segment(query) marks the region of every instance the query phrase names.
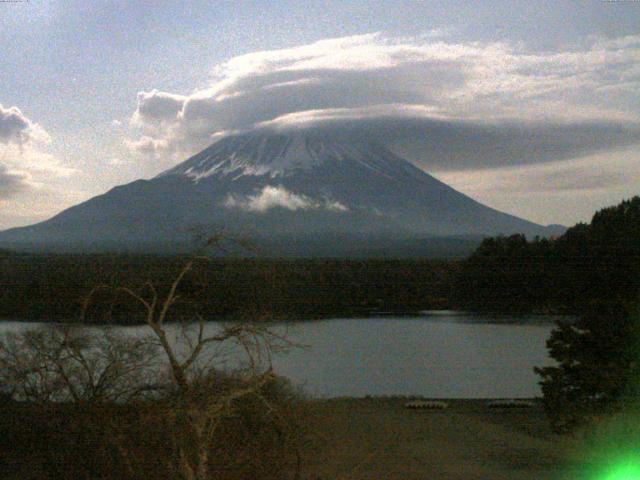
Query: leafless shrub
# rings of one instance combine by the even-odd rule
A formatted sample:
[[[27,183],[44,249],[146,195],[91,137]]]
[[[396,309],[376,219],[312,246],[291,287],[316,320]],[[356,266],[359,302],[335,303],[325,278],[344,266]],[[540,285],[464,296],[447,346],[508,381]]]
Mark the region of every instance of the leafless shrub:
[[[13,399],[40,402],[54,401],[59,402],[126,402],[148,391],[147,373],[156,360],[157,349],[147,338],[136,338],[127,336],[105,327],[91,330],[72,325],[55,324],[29,329],[20,333],[8,333],[0,341],[0,385]]]

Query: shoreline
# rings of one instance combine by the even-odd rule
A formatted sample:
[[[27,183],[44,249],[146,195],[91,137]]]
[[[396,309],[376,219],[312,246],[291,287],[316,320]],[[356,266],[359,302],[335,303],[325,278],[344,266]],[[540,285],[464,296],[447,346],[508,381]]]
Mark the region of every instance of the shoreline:
[[[382,311],[333,313],[320,315],[310,315],[303,318],[290,316],[278,316],[253,319],[249,317],[222,317],[214,316],[206,318],[205,322],[232,323],[251,322],[269,324],[291,324],[338,320],[416,319],[437,321],[438,318],[447,317],[483,317],[477,323],[512,324],[514,325],[521,324],[526,325],[539,322],[520,322],[514,317],[526,317],[535,320],[541,320],[538,324],[553,325],[559,319],[572,319],[576,315],[571,313],[491,311],[453,309],[421,309],[416,310]],[[56,318],[52,319],[35,318],[23,319],[0,317],[0,325],[4,323],[45,324],[76,324],[90,327],[95,326],[130,327],[143,326],[147,324],[141,319],[126,321],[96,322],[95,321],[81,322],[76,319],[61,320]],[[166,321],[168,325],[189,322],[185,320]],[[464,323],[476,323],[472,321]]]

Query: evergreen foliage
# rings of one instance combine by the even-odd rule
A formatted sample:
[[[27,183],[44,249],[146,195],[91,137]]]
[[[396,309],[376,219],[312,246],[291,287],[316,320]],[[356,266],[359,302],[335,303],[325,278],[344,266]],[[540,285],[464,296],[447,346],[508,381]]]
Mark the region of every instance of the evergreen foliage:
[[[585,311],[576,322],[564,322],[557,325],[547,343],[550,355],[558,364],[554,366],[534,369],[540,376],[545,408],[554,430],[559,433],[571,430],[589,419],[608,413],[633,401],[640,392],[638,381],[640,377],[640,316],[637,308],[610,301],[602,301]]]
[[[590,224],[577,224],[557,239],[543,239],[539,238],[529,241],[522,235],[485,239],[480,246],[462,266],[456,288],[458,303],[470,309],[505,311],[560,311],[580,313],[602,299],[624,303],[633,301],[640,290],[640,195],[613,207],[605,208],[594,215]]]
[[[182,296],[174,307],[177,319],[194,314],[195,309],[207,318],[244,319],[268,318],[275,319],[308,319],[330,316],[365,316],[378,311],[403,313],[429,309],[452,309],[450,298],[458,263],[432,260],[410,259],[405,260],[287,259],[216,258],[195,266],[193,272],[183,281]],[[15,320],[68,321],[77,318],[88,292],[99,284],[124,285],[133,289],[140,289],[151,279],[172,278],[184,262],[184,257],[177,256],[100,254],[82,255],[56,255],[12,254],[0,258],[0,318]],[[139,323],[143,321],[138,306],[125,296],[102,290],[94,298],[87,320],[96,323]],[[160,281],[158,287],[161,292],[166,291],[169,285]]]

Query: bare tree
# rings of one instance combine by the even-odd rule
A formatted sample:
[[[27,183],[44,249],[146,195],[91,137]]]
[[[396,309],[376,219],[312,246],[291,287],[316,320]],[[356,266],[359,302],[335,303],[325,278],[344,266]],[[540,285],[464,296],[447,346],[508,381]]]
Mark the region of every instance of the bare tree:
[[[206,322],[199,314],[193,321],[177,325],[168,323],[170,310],[180,297],[179,288],[186,275],[193,269],[195,262],[206,261],[207,257],[197,255],[187,260],[174,279],[165,295],[160,295],[153,283],[148,281],[140,291],[127,287],[116,287],[117,291],[135,300],[144,310],[146,323],[156,340],[168,364],[171,392],[168,398],[170,402],[165,414],[174,426],[171,441],[175,456],[169,463],[174,476],[188,480],[203,480],[211,478],[209,470],[211,446],[215,433],[223,420],[233,414],[238,400],[244,397],[253,396],[263,402],[265,409],[272,411],[273,407],[261,393],[264,388],[276,379],[272,369],[271,359],[274,352],[288,349],[293,346],[286,336],[260,324],[244,323],[225,324],[211,333],[207,333]],[[242,355],[242,364],[229,375],[216,363],[219,347],[229,344]],[[97,291],[108,287],[102,286],[95,289],[87,298],[85,308],[91,303],[91,295]],[[218,245],[219,236],[209,240],[207,246]],[[172,342],[171,333],[177,328],[179,336]],[[129,458],[128,462],[132,464],[136,460]],[[126,449],[120,449],[126,456]]]
[[[83,403],[88,402],[120,402],[129,401],[147,390],[147,372],[154,364],[157,350],[148,337],[137,338],[120,334],[110,328],[89,329],[67,324],[55,324],[28,329],[20,333],[8,333],[0,342],[0,385],[15,399],[41,402],[50,401]]]

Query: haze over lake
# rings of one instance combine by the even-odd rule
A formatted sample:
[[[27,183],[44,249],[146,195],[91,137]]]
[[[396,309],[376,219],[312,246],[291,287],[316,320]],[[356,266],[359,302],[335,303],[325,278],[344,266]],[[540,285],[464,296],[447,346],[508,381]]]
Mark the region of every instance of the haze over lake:
[[[433,398],[514,398],[539,396],[540,390],[532,367],[551,364],[545,345],[551,329],[553,318],[544,316],[522,316],[498,317],[442,311],[418,316],[333,319],[291,323],[275,327],[287,331],[290,340],[306,346],[274,357],[275,370],[312,395],[322,397],[381,395],[418,395]],[[0,322],[0,333],[19,330],[36,325],[17,322]],[[117,327],[132,333],[144,332],[144,327]],[[211,321],[206,328],[213,330],[219,325]]]

